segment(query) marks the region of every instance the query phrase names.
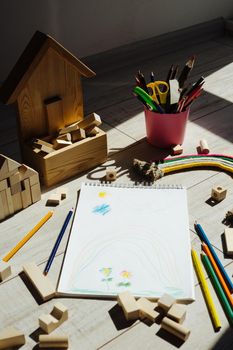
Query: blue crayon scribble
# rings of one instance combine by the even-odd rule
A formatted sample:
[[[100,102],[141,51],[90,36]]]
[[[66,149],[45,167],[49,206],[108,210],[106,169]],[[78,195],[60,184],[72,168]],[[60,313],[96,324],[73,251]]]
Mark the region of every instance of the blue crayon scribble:
[[[99,205],[93,208],[92,212],[95,213],[104,215],[108,213],[111,209],[109,204],[102,204],[100,205]]]

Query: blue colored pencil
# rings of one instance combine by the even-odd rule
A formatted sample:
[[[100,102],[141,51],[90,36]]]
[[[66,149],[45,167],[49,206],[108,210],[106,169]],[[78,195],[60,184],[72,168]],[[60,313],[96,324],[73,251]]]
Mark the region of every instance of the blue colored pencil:
[[[215,251],[212,246],[201,225],[199,224],[195,224],[194,226],[196,230],[196,231],[200,238],[208,247],[211,252],[214,259],[219,268],[220,271],[222,275],[225,280],[230,292],[232,293],[233,289],[233,284],[225,270]]]
[[[57,238],[54,246],[52,250],[46,265],[43,273],[45,274],[43,275],[47,275],[48,272],[54,259],[56,253],[61,241],[67,227],[73,213],[73,210],[70,210],[64,222],[60,232]]]

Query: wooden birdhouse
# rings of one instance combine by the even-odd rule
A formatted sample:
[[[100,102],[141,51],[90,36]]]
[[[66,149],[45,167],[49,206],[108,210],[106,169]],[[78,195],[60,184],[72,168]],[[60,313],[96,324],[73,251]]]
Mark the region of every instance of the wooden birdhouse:
[[[27,207],[32,204],[41,199],[41,193],[38,173],[34,170],[23,164],[21,164],[5,156],[0,154],[0,221],[20,210]]]
[[[95,166],[105,161],[107,157],[107,140],[105,132],[98,128],[100,117],[94,114],[85,119],[83,112],[83,96],[81,78],[95,77],[95,73],[51,37],[37,31],[32,38],[0,89],[0,100],[6,104],[17,103],[19,115],[19,136],[22,152],[23,160],[38,171],[42,182],[47,186],[53,185],[63,180]],[[83,120],[86,128],[81,127]],[[72,133],[67,132],[71,126]]]

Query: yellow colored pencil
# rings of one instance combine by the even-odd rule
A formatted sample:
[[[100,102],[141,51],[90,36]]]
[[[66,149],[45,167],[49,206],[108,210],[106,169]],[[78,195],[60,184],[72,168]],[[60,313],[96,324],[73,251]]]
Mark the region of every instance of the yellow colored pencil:
[[[46,221],[50,219],[53,214],[53,211],[49,211],[37,224],[30,232],[28,232],[26,236],[20,241],[18,243],[2,260],[6,262],[8,262],[15,254],[19,249],[21,249],[24,244],[39,230]]]
[[[213,324],[216,331],[220,330],[221,326],[221,323],[218,315],[208,286],[201,264],[200,260],[197,253],[193,248],[191,251],[193,263],[199,281],[202,289],[203,293],[210,315],[212,319]]]

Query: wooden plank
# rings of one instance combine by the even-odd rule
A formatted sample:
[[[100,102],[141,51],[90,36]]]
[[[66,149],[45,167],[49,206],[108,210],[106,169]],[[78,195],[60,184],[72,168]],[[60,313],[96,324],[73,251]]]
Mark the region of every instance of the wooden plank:
[[[55,134],[57,133],[59,129],[64,127],[63,110],[62,106],[62,102],[61,98],[57,96],[58,97],[51,98],[44,101],[45,107],[47,114],[47,118],[48,134],[50,135]]]

